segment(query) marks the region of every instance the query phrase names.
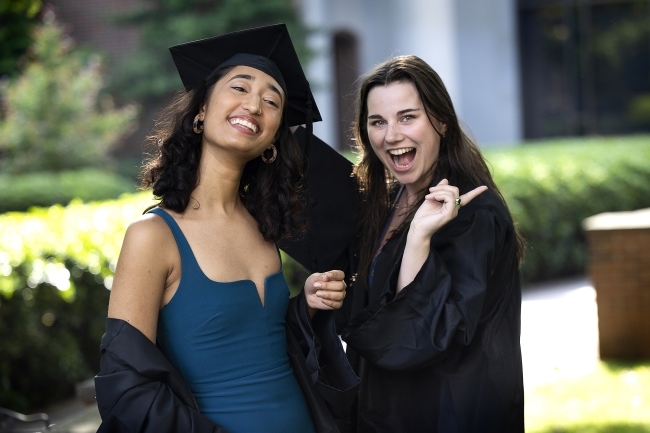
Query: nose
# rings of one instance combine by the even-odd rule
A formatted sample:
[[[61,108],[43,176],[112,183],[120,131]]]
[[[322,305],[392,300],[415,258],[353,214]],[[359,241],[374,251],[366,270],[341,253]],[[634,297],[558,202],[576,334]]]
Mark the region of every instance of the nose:
[[[386,129],[385,141],[390,144],[397,143],[403,139],[403,136],[399,129],[398,125],[391,122],[388,122]]]
[[[261,114],[261,98],[256,95],[250,94],[248,98],[244,101],[243,108],[247,111],[252,114],[257,114],[257,115]]]

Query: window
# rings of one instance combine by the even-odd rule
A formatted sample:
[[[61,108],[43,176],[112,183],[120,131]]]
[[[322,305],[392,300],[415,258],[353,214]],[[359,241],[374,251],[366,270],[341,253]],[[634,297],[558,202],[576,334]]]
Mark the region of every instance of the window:
[[[620,134],[650,131],[650,0],[519,0],[519,30],[525,138],[598,134]]]

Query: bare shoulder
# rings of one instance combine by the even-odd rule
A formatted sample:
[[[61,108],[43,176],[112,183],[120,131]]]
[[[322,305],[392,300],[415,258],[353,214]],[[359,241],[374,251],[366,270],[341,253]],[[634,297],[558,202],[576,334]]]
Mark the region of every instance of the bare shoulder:
[[[155,332],[160,305],[167,279],[172,270],[175,250],[175,242],[172,234],[164,219],[154,214],[146,214],[134,221],[127,229],[117,265],[109,303],[108,316],[125,320],[131,324],[153,341],[155,341]]]
[[[141,216],[129,225],[125,234],[124,243],[130,242],[134,242],[142,248],[146,248],[164,243],[173,242],[173,236],[166,222],[160,216],[150,213]]]

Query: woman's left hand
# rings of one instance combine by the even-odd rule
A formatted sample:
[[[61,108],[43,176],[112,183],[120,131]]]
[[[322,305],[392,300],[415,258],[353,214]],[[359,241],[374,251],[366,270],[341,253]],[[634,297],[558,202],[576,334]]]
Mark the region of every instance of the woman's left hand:
[[[467,204],[474,198],[487,190],[487,186],[480,186],[461,196],[457,187],[449,185],[447,180],[443,179],[439,184],[434,187],[429,188],[429,194],[425,195],[425,200],[416,212],[411,223],[411,231],[418,235],[421,239],[429,239],[434,233],[451,220],[457,216],[459,208],[463,205]],[[456,204],[456,199],[460,201],[459,205]]]
[[[477,187],[463,195],[459,195],[459,188],[449,185],[447,179],[443,179],[436,186],[429,188],[429,193],[425,197],[424,201],[416,212],[410,225],[395,292],[399,292],[405,287],[412,282],[426,260],[430,253],[430,238],[438,230],[458,215],[459,208],[468,203],[480,194],[487,190],[486,186]]]
[[[304,290],[307,302],[311,315],[317,310],[332,310],[341,308],[344,299],[346,294],[346,283],[343,281],[345,276],[344,272],[339,270],[334,270],[323,273],[315,273],[309,276],[306,281],[304,286]]]

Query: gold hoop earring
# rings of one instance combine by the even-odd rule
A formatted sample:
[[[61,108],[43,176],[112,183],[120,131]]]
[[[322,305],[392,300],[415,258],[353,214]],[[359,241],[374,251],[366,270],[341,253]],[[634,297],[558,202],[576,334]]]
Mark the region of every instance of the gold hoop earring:
[[[275,145],[273,143],[271,149],[273,153],[271,157],[272,158],[266,158],[263,152],[261,155],[261,157],[262,161],[268,164],[273,163],[275,160],[277,156],[277,149]]]
[[[201,115],[197,114],[194,119],[193,126],[193,130],[196,134],[200,134],[202,133],[204,128],[203,123],[204,122],[200,120],[200,116]],[[200,121],[200,125],[199,123]]]

